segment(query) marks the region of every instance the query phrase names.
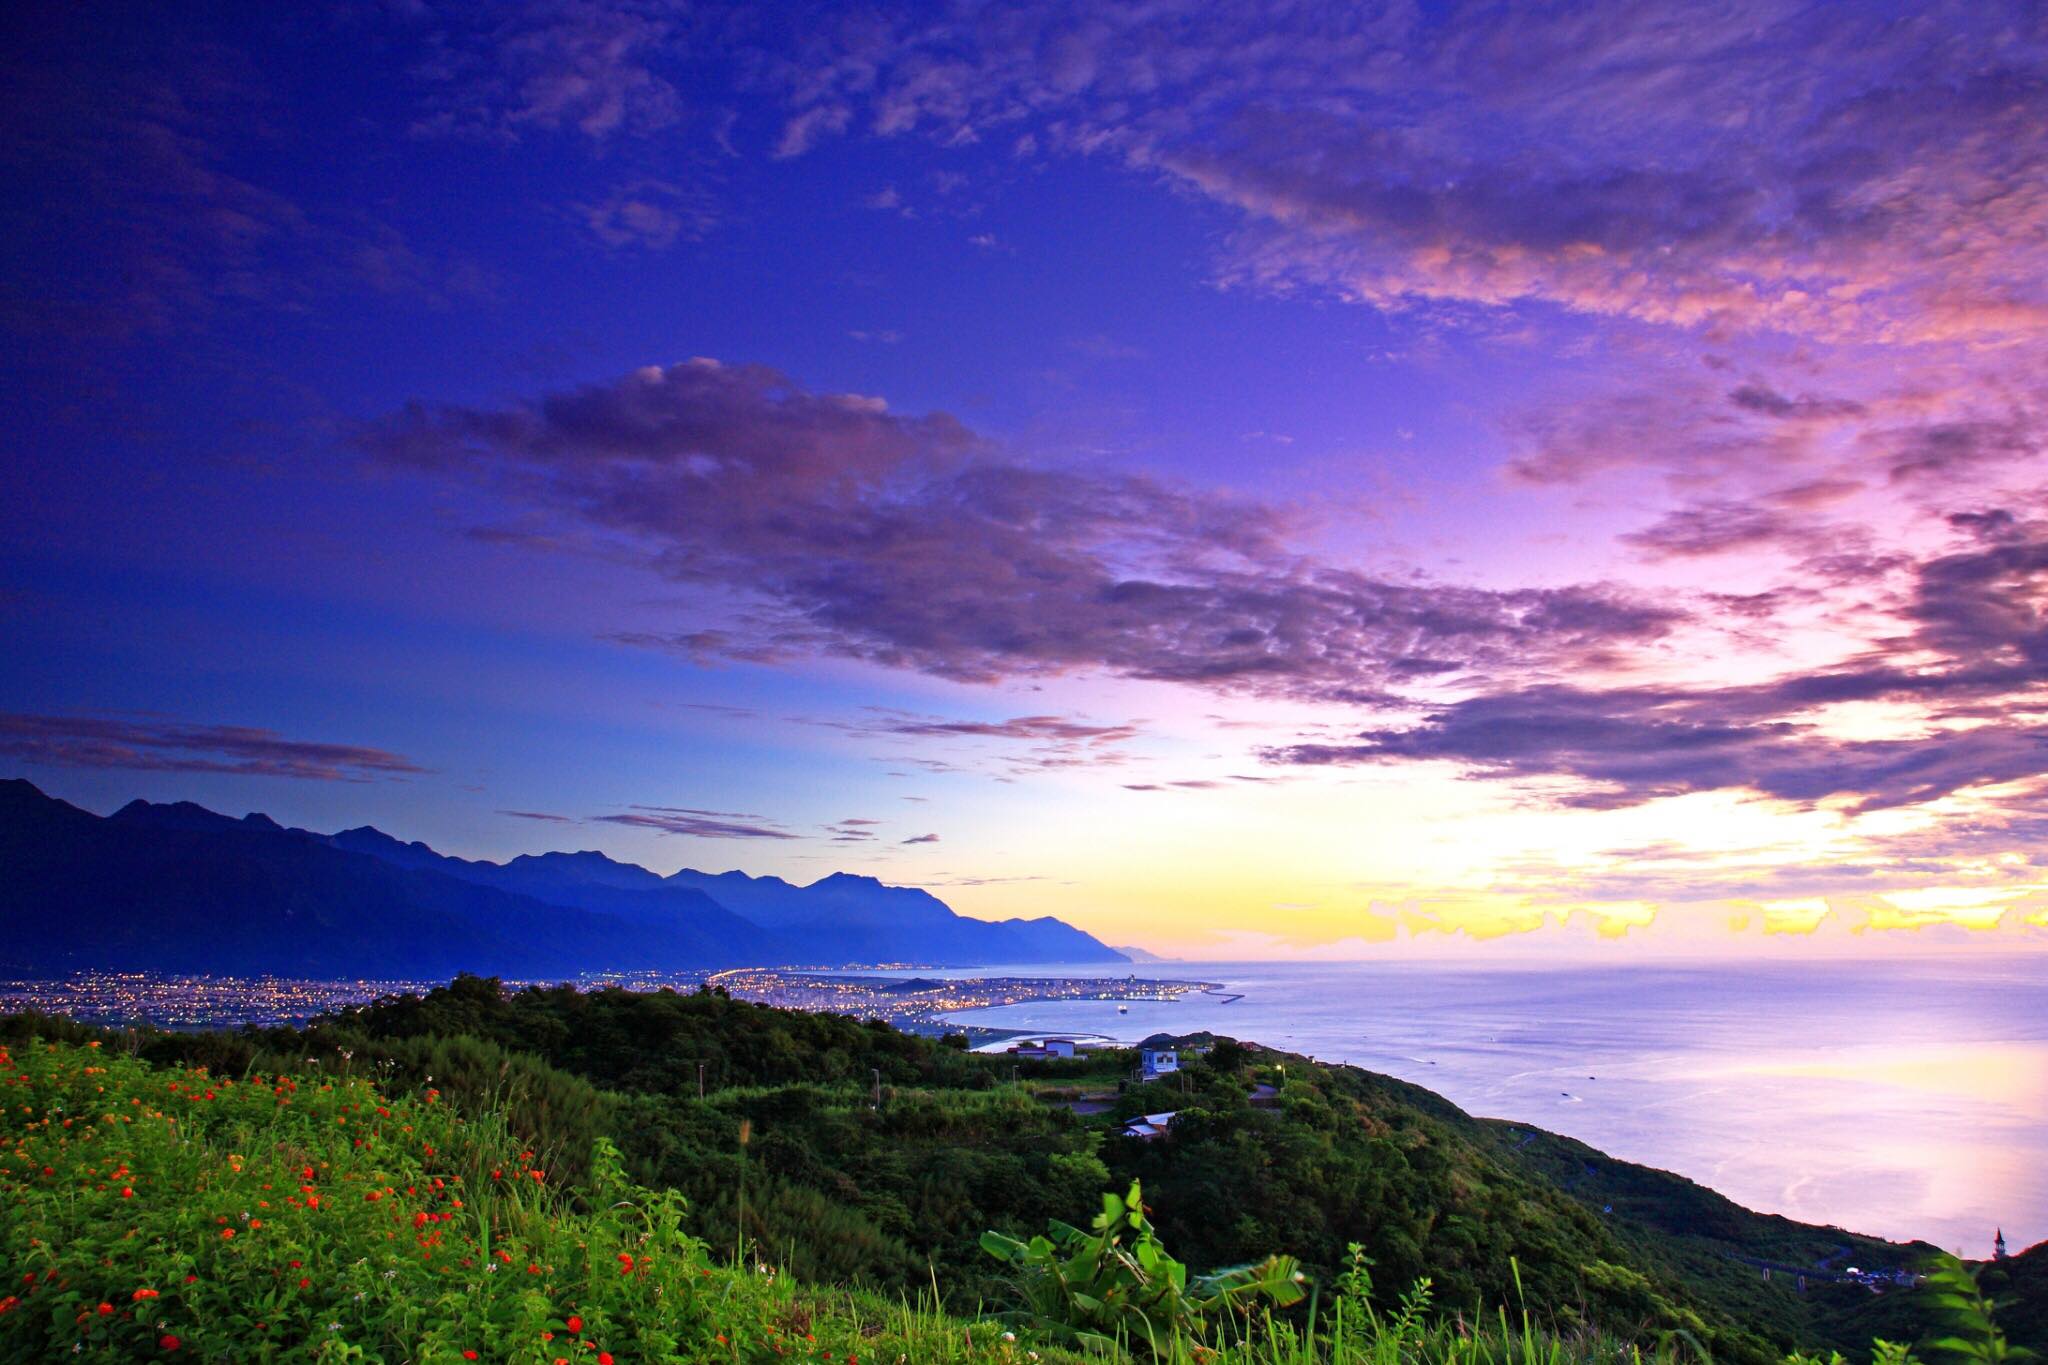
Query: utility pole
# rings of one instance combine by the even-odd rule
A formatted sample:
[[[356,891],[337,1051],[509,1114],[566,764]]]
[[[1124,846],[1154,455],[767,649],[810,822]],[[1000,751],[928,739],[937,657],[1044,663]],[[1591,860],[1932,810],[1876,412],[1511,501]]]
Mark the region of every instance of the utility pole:
[[[706,1063],[700,1059],[697,1063],[697,1080],[698,1096],[701,1102],[705,1096],[705,1079]]]
[[[881,1078],[879,1068],[871,1068],[873,1079],[873,1108],[878,1112],[881,1106]]]

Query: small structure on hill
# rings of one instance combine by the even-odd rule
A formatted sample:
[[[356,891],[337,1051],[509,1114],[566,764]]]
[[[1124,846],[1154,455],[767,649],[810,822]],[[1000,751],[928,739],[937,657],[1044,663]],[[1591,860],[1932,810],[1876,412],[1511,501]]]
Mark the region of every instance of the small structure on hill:
[[[1120,1130],[1126,1136],[1142,1140],[1153,1140],[1166,1135],[1177,1111],[1168,1111],[1162,1113],[1142,1115],[1127,1121]]]
[[[2003,1261],[2009,1259],[2007,1245],[2000,1226],[1996,1231],[1994,1243],[1993,1256],[1994,1261]]]
[[[1142,1048],[1141,1053],[1141,1074],[1144,1081],[1152,1081],[1164,1076],[1179,1073],[1177,1050],[1170,1048]]]
[[[1072,1058],[1076,1056],[1078,1044],[1075,1040],[1064,1038],[1047,1038],[1035,1043],[1023,1043],[1011,1046],[1008,1050],[1009,1055],[1026,1059]]]

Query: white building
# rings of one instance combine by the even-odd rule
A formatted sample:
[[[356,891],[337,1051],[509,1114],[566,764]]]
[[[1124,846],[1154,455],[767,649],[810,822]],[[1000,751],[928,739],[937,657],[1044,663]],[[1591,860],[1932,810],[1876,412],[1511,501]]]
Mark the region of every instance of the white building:
[[[1073,1039],[1059,1038],[1048,1038],[1043,1041],[1043,1046],[1047,1054],[1052,1057],[1071,1058],[1076,1055],[1076,1043]]]
[[[1121,1129],[1123,1135],[1142,1140],[1153,1140],[1166,1135],[1177,1111],[1167,1111],[1162,1113],[1142,1115],[1127,1121]]]
[[[1163,1049],[1141,1048],[1141,1069],[1143,1079],[1147,1081],[1155,1080],[1163,1076],[1178,1073],[1178,1056],[1176,1050],[1169,1048]]]

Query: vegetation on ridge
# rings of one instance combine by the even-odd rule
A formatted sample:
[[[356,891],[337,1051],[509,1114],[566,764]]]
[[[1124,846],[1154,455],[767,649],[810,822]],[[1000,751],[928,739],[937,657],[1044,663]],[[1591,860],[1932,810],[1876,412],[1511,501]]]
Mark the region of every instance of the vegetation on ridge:
[[[1411,1287],[1429,1281],[1430,1327],[1398,1356],[1482,1349],[1505,1361],[1523,1337],[1577,1360],[1648,1350],[1773,1362],[1790,1350],[1859,1350],[1875,1333],[1856,1312],[1773,1315],[1773,1287],[1748,1274],[1724,1280],[1686,1274],[1705,1243],[1669,1253],[1640,1218],[1603,1218],[1520,1154],[1530,1146],[1416,1088],[1348,1068],[1312,1067],[1235,1044],[1218,1045],[1172,1088],[1130,1084],[1103,1116],[1076,1115],[1061,1100],[1111,1091],[1125,1056],[1038,1064],[1020,1081],[1012,1059],[980,1056],[844,1018],[795,1014],[702,994],[503,990],[468,978],[421,998],[381,1002],[301,1030],[189,1035],[111,1034],[45,1019],[0,1020],[0,1034],[132,1048],[120,1085],[155,1085],[143,1063],[206,1068],[214,1096],[189,1118],[139,1089],[130,1094],[253,1169],[275,1153],[348,1137],[381,1142],[440,1122],[443,1167],[429,1170],[418,1153],[393,1190],[462,1182],[444,1239],[526,1236],[485,1220],[476,1171],[543,1170],[517,1187],[562,1236],[603,1247],[634,1234],[573,1220],[619,1218],[601,1192],[635,1189],[620,1205],[643,1210],[680,1195],[675,1251],[748,1322],[776,1320],[763,1275],[733,1269],[733,1252],[778,1268],[775,1292],[866,1324],[946,1321],[940,1309],[977,1318],[1015,1299],[1025,1267],[988,1257],[981,1242],[1027,1247],[1048,1221],[1082,1222],[1108,1189],[1143,1179],[1145,1231],[1199,1267],[1300,1256],[1309,1300],[1228,1318],[1240,1335],[1255,1318],[1257,1351],[1294,1341],[1292,1360],[1364,1359],[1330,1333],[1355,1331],[1356,1351],[1380,1351]],[[310,1130],[272,1131],[241,1110],[250,1075],[299,1087],[273,1121],[296,1124],[311,1102],[325,1118]],[[1890,1335],[1920,1339],[1931,1321],[1903,1311],[1909,1295],[1854,1290],[1860,1304],[1884,1307]],[[1171,1108],[1179,1111],[1169,1138],[1144,1143],[1112,1135],[1119,1117]],[[176,1188],[226,1188],[225,1177],[178,1175]],[[732,1342],[738,1320],[706,1318]],[[242,1127],[201,1127],[240,1111]],[[1503,1305],[1530,1316],[1511,1331]],[[1031,1308],[1045,1336],[1054,1314]],[[791,1290],[790,1280],[841,1291]]]

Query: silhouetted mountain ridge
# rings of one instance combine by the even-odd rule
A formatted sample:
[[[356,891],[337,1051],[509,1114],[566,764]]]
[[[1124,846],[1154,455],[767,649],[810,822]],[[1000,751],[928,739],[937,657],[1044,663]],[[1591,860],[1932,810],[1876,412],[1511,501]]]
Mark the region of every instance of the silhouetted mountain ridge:
[[[961,917],[928,892],[837,873],[807,887],[741,873],[661,875],[594,851],[521,855],[502,864],[453,857],[366,825],[327,835],[285,827],[259,813],[237,820],[189,802],[132,802],[104,818],[49,797],[25,780],[0,783],[0,970],[27,975],[99,969],[418,979],[467,969],[529,979],[594,971],[916,960],[947,964],[1121,960],[1112,949],[1053,918],[988,922]]]

